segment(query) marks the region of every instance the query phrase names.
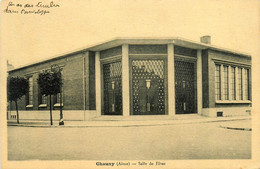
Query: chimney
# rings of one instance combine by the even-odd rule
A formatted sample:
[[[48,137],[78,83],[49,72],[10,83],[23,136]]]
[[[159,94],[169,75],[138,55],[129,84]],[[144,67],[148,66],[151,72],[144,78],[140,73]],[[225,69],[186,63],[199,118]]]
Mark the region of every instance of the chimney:
[[[211,36],[207,35],[205,36],[200,37],[200,42],[203,43],[207,44],[211,44]]]

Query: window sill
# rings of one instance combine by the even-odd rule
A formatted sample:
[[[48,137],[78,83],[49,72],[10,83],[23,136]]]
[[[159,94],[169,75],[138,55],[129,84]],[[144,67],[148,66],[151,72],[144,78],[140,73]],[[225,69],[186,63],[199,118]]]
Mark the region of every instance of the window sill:
[[[27,105],[26,108],[32,108],[34,106],[32,105]]]
[[[249,100],[218,100],[217,99],[216,104],[232,104],[247,103],[253,103]]]
[[[47,107],[47,104],[41,104],[38,106],[42,108],[43,106],[44,108]]]
[[[55,106],[53,107],[61,107],[62,106],[63,108],[63,102],[62,104],[58,103],[57,103],[53,105]]]

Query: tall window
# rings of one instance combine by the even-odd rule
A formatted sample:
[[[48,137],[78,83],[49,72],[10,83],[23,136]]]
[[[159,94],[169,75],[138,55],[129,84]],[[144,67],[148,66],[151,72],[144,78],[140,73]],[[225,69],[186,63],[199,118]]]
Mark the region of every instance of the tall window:
[[[31,76],[29,79],[29,88],[28,101],[28,105],[33,105],[33,79]]]
[[[216,100],[221,100],[221,78],[220,65],[215,65],[215,94]]]
[[[244,88],[243,86],[244,91],[244,95],[245,99],[244,97],[245,100],[249,100],[249,69],[245,69],[244,74],[244,86],[243,84]]]
[[[224,99],[227,100],[229,99],[229,87],[228,83],[229,79],[228,74],[228,66],[223,66],[224,76]]]
[[[231,90],[230,89],[231,92],[231,100],[235,100],[236,98],[236,90],[235,77],[236,79],[235,72],[235,67],[231,67],[231,72],[230,76],[232,76],[230,78],[231,82],[230,80],[231,86],[230,84]]]
[[[215,64],[215,96],[216,100],[249,100],[250,98],[250,88],[249,81],[250,81],[249,77],[250,73],[250,69],[248,68],[243,68],[234,66],[218,64]]]
[[[59,93],[56,95],[56,103],[60,103],[60,99],[62,99],[62,102],[63,102],[63,96],[61,96],[61,93],[63,94],[63,87],[61,88],[61,93]],[[62,97],[62,98],[61,98]]]
[[[61,102],[63,103],[63,84],[61,88],[61,93],[57,93],[57,95],[55,96],[56,98],[53,98],[57,100],[54,100],[54,103],[56,104],[56,103],[61,103]],[[61,78],[63,76],[63,70],[61,70]],[[61,100],[60,100],[61,99]],[[61,102],[60,101],[61,101]]]
[[[242,100],[243,98],[242,93],[243,95],[242,88],[242,68],[238,68],[238,100]]]
[[[41,97],[41,104],[47,104],[47,96],[43,95]]]

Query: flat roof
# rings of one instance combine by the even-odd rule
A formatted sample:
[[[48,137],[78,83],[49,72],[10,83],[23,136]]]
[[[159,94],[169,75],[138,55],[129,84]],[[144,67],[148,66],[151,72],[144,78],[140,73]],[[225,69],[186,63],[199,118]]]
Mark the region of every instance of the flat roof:
[[[157,38],[141,37],[135,38],[119,37],[111,40],[105,41],[105,42],[81,48],[68,52],[54,56],[38,61],[28,64],[12,69],[7,72],[9,72],[24,68],[49,61],[59,59],[63,57],[66,57],[75,54],[88,51],[100,51],[119,46],[123,44],[135,45],[148,44],[146,45],[157,44],[172,44],[193,49],[202,49],[200,50],[206,49],[210,49],[218,51],[240,55],[251,57],[250,54],[225,48],[216,46],[215,45],[207,44],[186,39],[178,37],[161,37]]]

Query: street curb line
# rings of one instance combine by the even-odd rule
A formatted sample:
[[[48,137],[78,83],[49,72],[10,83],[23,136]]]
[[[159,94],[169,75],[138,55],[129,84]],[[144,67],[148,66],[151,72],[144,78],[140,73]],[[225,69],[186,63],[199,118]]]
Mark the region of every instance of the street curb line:
[[[62,126],[56,125],[50,126],[52,125],[38,125],[40,126],[35,125],[31,125],[15,124],[6,124],[9,126],[14,126],[27,127],[31,127],[48,128],[79,128],[96,127],[135,127],[156,126],[174,125],[183,124],[195,124],[202,123],[219,122],[231,121],[246,120],[250,120],[247,118],[243,119],[231,119],[227,120],[221,119],[223,120],[204,121],[185,122],[181,123],[173,123],[155,124],[143,124],[137,125],[139,124],[127,125],[121,125],[115,126],[117,125],[110,126],[106,125],[100,126],[95,125],[91,126],[85,125],[87,126],[68,126],[64,125]],[[251,129],[238,128],[235,130],[246,130],[251,131]],[[233,129],[234,128],[220,126],[223,128]]]
[[[243,128],[233,127],[229,127],[219,126],[222,128],[236,130],[241,130],[248,131],[252,131],[252,128]]]

